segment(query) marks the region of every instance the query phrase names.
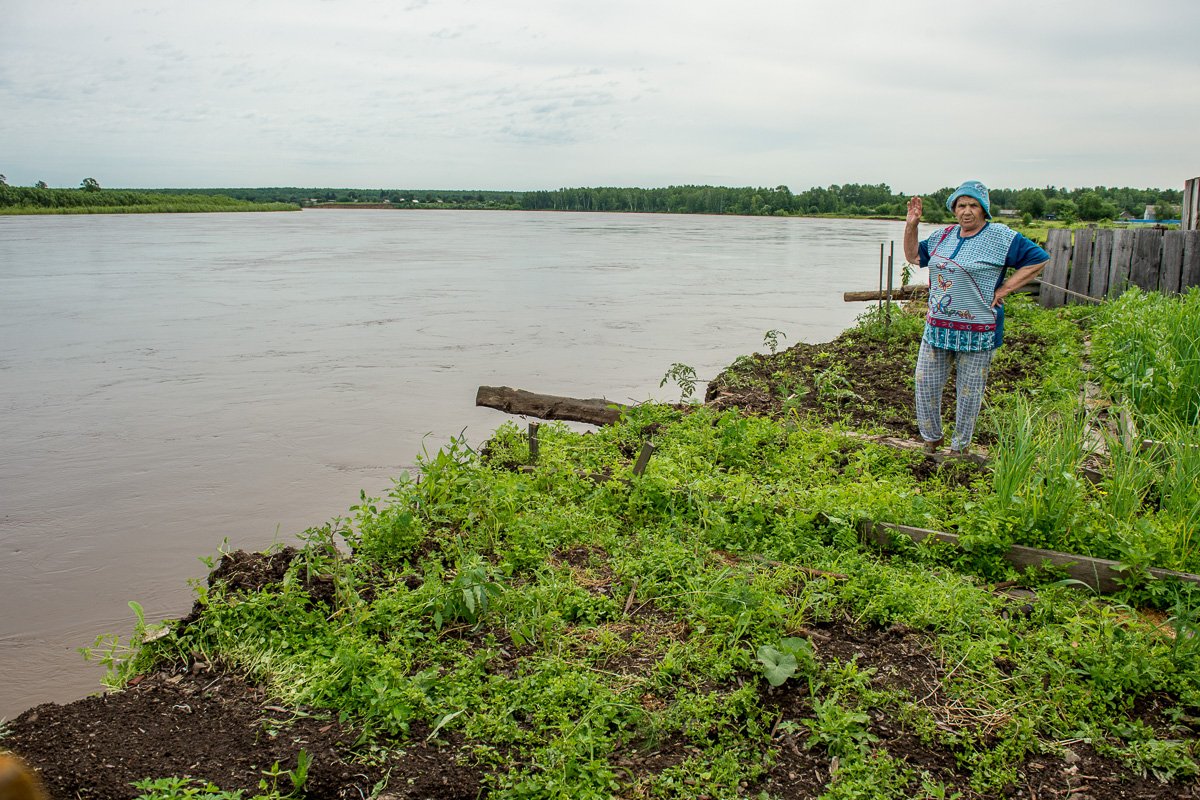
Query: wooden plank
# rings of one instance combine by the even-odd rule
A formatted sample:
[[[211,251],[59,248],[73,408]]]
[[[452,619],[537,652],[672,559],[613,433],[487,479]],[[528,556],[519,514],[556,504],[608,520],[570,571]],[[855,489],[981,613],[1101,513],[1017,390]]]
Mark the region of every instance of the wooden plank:
[[[1071,245],[1071,230],[1055,228],[1048,231],[1046,249],[1051,258],[1042,276],[1042,284],[1039,294],[1039,303],[1046,308],[1055,308],[1063,305],[1065,295],[1060,289],[1064,287],[1068,275]]]
[[[1186,291],[1189,287],[1200,286],[1200,230],[1185,231],[1185,237],[1181,273],[1181,291]]]
[[[1074,230],[1074,245],[1072,249],[1071,266],[1070,273],[1065,287],[1070,291],[1079,295],[1088,295],[1090,276],[1092,269],[1093,248],[1095,236],[1095,228],[1083,228]],[[1066,302],[1078,302],[1068,296]]]
[[[1163,233],[1161,266],[1159,276],[1159,291],[1165,294],[1179,294],[1185,239],[1185,232],[1178,230],[1170,230]]]
[[[1114,229],[1108,228],[1097,231],[1094,247],[1091,274],[1091,282],[1088,294],[1092,297],[1099,299],[1105,298],[1108,292],[1108,284],[1114,240]]]
[[[1186,180],[1183,196],[1183,201],[1181,209],[1181,220],[1183,231],[1195,231],[1200,230],[1200,177]]]
[[[1129,275],[1135,231],[1128,229],[1114,230],[1114,242],[1109,272],[1108,287],[1108,297],[1118,296],[1125,291],[1129,283]]]
[[[1130,282],[1146,291],[1157,291],[1158,287],[1159,268],[1161,259],[1162,232],[1151,229],[1143,229],[1135,231],[1134,244],[1130,267]]]
[[[1119,562],[1068,553],[1014,545],[1004,556],[1006,560],[1018,567],[1031,567],[1052,565],[1065,571],[1068,576],[1101,593],[1113,593],[1122,588],[1121,580],[1127,576]],[[956,534],[887,523],[878,523],[867,520],[859,524],[859,530],[867,539],[887,548],[893,536],[902,534],[917,543],[931,539],[955,546],[959,545],[959,538]],[[1153,579],[1174,578],[1184,582],[1200,585],[1200,575],[1154,568],[1147,570]]]

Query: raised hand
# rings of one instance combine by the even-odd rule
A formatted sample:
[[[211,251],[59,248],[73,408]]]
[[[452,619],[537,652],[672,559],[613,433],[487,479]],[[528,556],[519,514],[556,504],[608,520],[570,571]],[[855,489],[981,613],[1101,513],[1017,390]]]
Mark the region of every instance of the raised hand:
[[[915,196],[909,199],[907,206],[907,210],[906,223],[915,225],[920,222],[923,214],[923,199],[919,196]]]

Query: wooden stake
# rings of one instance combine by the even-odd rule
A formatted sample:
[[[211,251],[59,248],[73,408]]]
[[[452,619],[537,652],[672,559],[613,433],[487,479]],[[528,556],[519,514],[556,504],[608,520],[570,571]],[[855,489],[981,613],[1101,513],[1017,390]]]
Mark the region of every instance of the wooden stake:
[[[532,466],[537,463],[539,452],[538,432],[540,424],[532,421],[528,426],[529,462]]]
[[[649,442],[645,442],[643,446],[633,470],[634,476],[641,476],[645,469],[651,456],[655,450],[654,446]]]

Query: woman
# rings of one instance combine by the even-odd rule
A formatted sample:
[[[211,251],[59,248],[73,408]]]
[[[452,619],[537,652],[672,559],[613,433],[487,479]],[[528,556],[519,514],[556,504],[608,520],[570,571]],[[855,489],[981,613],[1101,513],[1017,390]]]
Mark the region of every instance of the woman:
[[[929,268],[929,306],[915,372],[915,395],[918,424],[927,452],[936,452],[944,440],[941,416],[941,397],[951,364],[955,366],[957,403],[951,454],[966,454],[972,439],[992,358],[1002,341],[1004,316],[1002,301],[1008,295],[1034,280],[1050,259],[1046,251],[1007,226],[991,222],[988,188],[979,181],[967,181],[951,194],[946,205],[958,222],[918,242],[918,227],[924,208],[920,196],[909,199],[903,243],[907,261]],[[1016,270],[1006,281],[1004,276],[1010,267]]]

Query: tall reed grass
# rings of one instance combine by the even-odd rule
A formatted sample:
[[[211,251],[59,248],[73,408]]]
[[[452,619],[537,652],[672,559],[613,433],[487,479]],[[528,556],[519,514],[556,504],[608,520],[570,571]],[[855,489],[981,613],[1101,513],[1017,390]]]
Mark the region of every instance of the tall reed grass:
[[[1099,309],[1093,318],[1092,361],[1113,394],[1128,401],[1146,431],[1157,435],[1174,429],[1176,425],[1193,426],[1200,424],[1200,287],[1193,287],[1184,295],[1164,295],[1131,289]]]

